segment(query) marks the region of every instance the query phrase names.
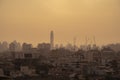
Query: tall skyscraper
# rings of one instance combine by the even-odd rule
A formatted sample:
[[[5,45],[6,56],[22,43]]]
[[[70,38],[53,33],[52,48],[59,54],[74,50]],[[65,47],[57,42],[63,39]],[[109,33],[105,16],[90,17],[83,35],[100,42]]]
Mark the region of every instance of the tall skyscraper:
[[[51,50],[54,49],[54,32],[52,30],[50,33],[50,44]]]

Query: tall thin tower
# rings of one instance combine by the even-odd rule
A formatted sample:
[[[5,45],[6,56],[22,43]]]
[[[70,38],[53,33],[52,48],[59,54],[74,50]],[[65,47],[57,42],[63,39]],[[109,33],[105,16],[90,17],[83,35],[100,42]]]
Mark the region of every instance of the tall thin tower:
[[[75,36],[73,40],[74,46],[73,44],[74,48],[74,51],[76,51],[76,38]]]
[[[52,30],[50,33],[50,43],[51,51],[54,47],[54,32]]]

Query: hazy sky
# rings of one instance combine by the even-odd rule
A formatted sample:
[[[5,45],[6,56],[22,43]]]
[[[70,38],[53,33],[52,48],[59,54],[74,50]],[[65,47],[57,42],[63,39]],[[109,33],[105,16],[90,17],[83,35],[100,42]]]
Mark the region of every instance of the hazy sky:
[[[99,44],[120,42],[120,0],[0,0],[0,41],[4,41],[5,40],[10,42],[14,40],[16,40],[20,42],[28,42],[36,44],[36,43],[43,42],[49,42],[49,34],[51,30],[54,30],[55,36],[55,43],[64,43],[62,44],[69,43],[73,43],[73,38],[76,37],[77,39],[77,43],[80,44],[84,44],[85,42],[85,37],[88,36],[91,40],[95,35],[96,39],[96,43]]]

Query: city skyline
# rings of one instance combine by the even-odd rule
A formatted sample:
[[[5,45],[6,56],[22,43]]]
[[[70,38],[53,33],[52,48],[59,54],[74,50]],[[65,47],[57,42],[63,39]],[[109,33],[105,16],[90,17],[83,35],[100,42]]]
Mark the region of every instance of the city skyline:
[[[61,42],[61,43],[56,41],[56,38],[54,41],[54,33],[52,29],[49,33],[49,35],[48,40],[42,40],[37,42],[33,42],[29,40],[27,41],[23,41],[17,40],[19,39],[8,41],[10,40],[1,40],[0,42],[2,43],[6,42],[4,43],[8,42],[6,43],[17,42],[15,41],[19,42],[22,46],[23,43],[27,43],[32,44],[33,47],[38,47],[36,46],[40,43],[48,43],[53,47],[57,45],[61,46],[60,45],[66,46],[70,44],[73,46],[75,45],[75,46],[79,47],[84,45],[85,46],[91,45],[91,46],[95,44],[96,45],[100,47],[111,44],[119,44],[119,42],[110,43],[100,44],[99,44],[97,40],[96,42],[96,37],[94,36],[88,37],[90,36],[86,36],[80,39],[84,40],[82,41],[81,41],[77,38],[79,37],[74,37],[72,38],[71,36],[71,40],[67,41],[65,41]]]
[[[69,0],[50,0],[52,1],[45,0],[47,1],[41,0],[29,0],[31,1],[25,0],[20,0],[18,1],[14,0],[8,1],[10,0],[1,0],[0,3],[0,41],[6,41],[11,42],[14,40],[16,40],[22,43],[23,42],[27,42],[31,43],[35,45],[38,43],[43,42],[49,42],[49,34],[50,30],[56,31],[55,32],[55,44],[64,44],[71,43],[72,45],[74,37],[77,37],[76,41],[78,45],[85,44],[85,38],[86,36],[90,38],[91,40],[95,35],[96,39],[96,44],[98,45],[102,45],[112,43],[119,43],[120,41],[119,35],[120,33],[119,31],[120,27],[120,9],[119,0],[82,0],[84,1],[78,0],[73,1]]]
[[[120,80],[120,30],[120,0],[0,0],[0,80]]]

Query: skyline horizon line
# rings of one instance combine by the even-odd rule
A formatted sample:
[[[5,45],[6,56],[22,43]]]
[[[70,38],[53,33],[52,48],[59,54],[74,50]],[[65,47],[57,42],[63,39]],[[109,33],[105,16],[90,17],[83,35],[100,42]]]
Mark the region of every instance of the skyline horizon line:
[[[55,41],[54,45],[55,43],[54,47],[55,45],[59,45],[68,46],[66,45],[71,44],[73,47],[74,45],[78,47],[85,45],[83,46],[94,45],[94,44],[100,47],[111,44],[120,44],[120,42],[115,42],[101,43],[103,44],[97,42],[99,41],[96,41],[96,37],[94,34],[92,37],[88,36],[86,36],[83,38],[81,38],[85,40],[81,41],[77,38],[79,37],[74,36],[73,39],[69,40],[71,41],[66,41],[66,40],[61,42],[57,41]],[[0,44],[1,42],[5,42],[6,41],[8,43],[14,42],[15,41],[20,43],[21,44],[25,43],[32,44],[32,46],[36,47],[38,44],[43,43],[50,43],[51,45],[51,32],[55,33],[53,32],[56,30],[51,29],[53,30],[49,30],[50,34],[49,32],[50,36],[49,34],[49,39],[45,40],[38,41],[24,40],[25,41],[21,40],[7,40],[9,41],[4,40],[0,40]]]
[[[2,40],[4,41],[0,41],[0,43],[7,42],[9,44],[15,41],[21,44],[22,46],[23,43],[32,44],[33,47],[37,47],[38,44],[47,43],[51,44],[49,43],[51,42],[46,41],[42,42],[43,41],[39,42],[31,42],[27,41],[29,42],[25,41],[21,41],[15,40],[10,41]],[[63,46],[67,46],[69,44],[73,46],[74,46],[74,44],[73,42],[69,43],[71,42],[67,43],[68,42],[64,43],[54,43],[55,45],[54,46],[58,45],[58,46],[62,45]],[[95,45],[100,47],[112,44],[120,44],[120,42],[115,42],[113,43],[109,43],[98,45],[100,44],[97,44]],[[86,45],[85,43],[83,44],[76,44],[75,46],[79,47],[81,46],[85,46],[92,45],[91,46],[95,44],[88,44]]]

